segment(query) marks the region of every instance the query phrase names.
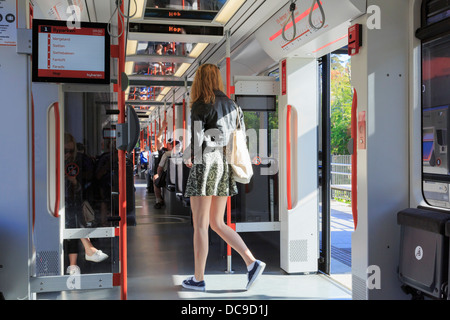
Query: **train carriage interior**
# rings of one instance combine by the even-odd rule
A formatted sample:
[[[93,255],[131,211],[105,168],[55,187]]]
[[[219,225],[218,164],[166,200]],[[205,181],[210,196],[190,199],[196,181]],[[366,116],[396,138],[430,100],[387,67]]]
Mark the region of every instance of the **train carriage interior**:
[[[0,3],[0,92],[2,99],[0,189],[0,298],[7,300],[362,300],[450,300],[447,283],[450,276],[450,163],[448,145],[450,130],[450,1],[442,0],[142,0],[6,0]],[[253,289],[245,290],[247,268],[240,255],[210,229],[206,273],[207,289],[204,293],[183,289],[180,283],[194,272],[193,227],[190,199],[185,194],[189,170],[182,158],[191,141],[191,87],[198,67],[206,63],[220,67],[225,93],[242,108],[253,175],[249,184],[237,183],[238,194],[228,199],[224,220],[241,236],[257,258],[268,265]],[[154,180],[164,153],[159,149],[170,150],[163,179]]]

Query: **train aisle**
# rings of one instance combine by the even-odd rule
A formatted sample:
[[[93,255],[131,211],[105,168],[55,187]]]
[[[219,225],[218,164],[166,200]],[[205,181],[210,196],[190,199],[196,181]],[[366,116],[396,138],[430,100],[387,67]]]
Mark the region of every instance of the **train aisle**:
[[[317,274],[305,275],[287,275],[279,268],[279,234],[274,232],[241,234],[254,255],[267,263],[266,271],[250,291],[245,291],[247,281],[245,265],[237,253],[233,252],[232,260],[233,274],[226,273],[226,248],[221,240],[215,233],[211,231],[209,254],[206,269],[206,292],[198,292],[187,290],[181,287],[181,281],[193,273],[194,266],[192,240],[193,232],[190,217],[188,216],[166,214],[165,209],[154,209],[155,198],[153,193],[147,193],[145,181],[135,178],[136,194],[136,217],[137,225],[128,227],[128,300],[135,300],[222,299],[254,300],[277,299],[312,299],[316,300],[341,299],[351,299],[351,292],[324,275]],[[105,299],[120,300],[120,287],[111,289],[56,293],[38,294],[38,299],[57,299],[70,300]]]

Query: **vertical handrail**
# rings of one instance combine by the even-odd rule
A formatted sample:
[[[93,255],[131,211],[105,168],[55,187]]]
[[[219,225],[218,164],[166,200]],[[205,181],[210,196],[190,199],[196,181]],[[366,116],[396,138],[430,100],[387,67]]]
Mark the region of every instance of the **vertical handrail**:
[[[54,212],[54,217],[59,217],[60,195],[60,174],[61,164],[60,157],[61,153],[60,146],[60,123],[59,102],[54,103],[55,117],[55,174],[55,184],[56,188]]]
[[[118,150],[119,196],[119,214],[120,218],[119,227],[119,249],[120,271],[121,300],[127,300],[127,214],[126,209],[127,205],[126,196],[127,192],[126,187],[126,155],[124,150]],[[125,93],[122,89],[122,77],[120,76],[125,70],[125,33],[124,31],[125,21],[124,17],[118,14],[118,32],[120,35],[118,41],[119,52],[118,59],[118,106],[119,112],[118,123],[125,123]],[[121,0],[120,9],[124,13],[124,2]]]
[[[286,163],[287,169],[286,167],[287,189],[287,206],[288,210],[292,210],[291,179],[291,148],[292,144],[291,143],[291,119],[292,107],[291,105],[287,105],[286,128]]]
[[[164,146],[167,147],[167,142],[166,144],[167,138],[167,129],[168,125],[166,121],[167,121],[167,110],[165,109],[164,112],[164,122],[166,122],[166,125],[164,133]],[[165,105],[164,107],[165,108]]]
[[[182,109],[183,115],[183,125],[182,123],[183,129],[183,153],[186,147],[186,108],[185,99],[183,95],[183,111]]]
[[[171,154],[175,154],[176,141],[175,136],[176,126],[175,109],[175,101],[172,106],[173,116],[173,136],[172,140],[173,146],[173,153]],[[175,93],[174,96],[175,98]]]
[[[55,123],[55,200],[53,208],[49,207],[49,212],[50,210],[51,215],[57,218],[59,217],[60,197],[60,177],[61,163],[60,159],[61,155],[60,144],[60,119],[59,106],[58,102],[55,102],[48,108],[49,112],[52,107],[54,111]]]
[[[230,55],[231,57],[230,44],[230,32],[228,29],[226,36],[226,70],[227,96],[231,99],[231,62]],[[231,198],[229,195],[227,199],[227,204],[226,209],[227,207],[226,217],[227,225],[235,230],[235,228],[232,224],[231,219]],[[231,246],[227,243],[227,272],[232,274],[232,255]]]
[[[351,192],[352,212],[354,223],[355,231],[356,229],[358,220],[357,207],[357,92],[355,88],[353,90],[353,95],[351,117],[351,137],[353,141],[352,163],[351,166]]]
[[[36,185],[35,180],[35,128],[34,121],[35,123],[34,102],[33,94],[31,91],[31,133],[32,137],[31,138],[32,160],[31,168],[32,172],[32,229],[34,233],[34,231],[36,211],[35,205],[36,199],[35,189]],[[32,12],[30,14],[32,17]]]
[[[154,123],[154,145],[156,149],[158,148],[157,141],[157,134],[159,130],[159,128],[157,131],[158,126],[157,125],[157,121],[155,118]]]

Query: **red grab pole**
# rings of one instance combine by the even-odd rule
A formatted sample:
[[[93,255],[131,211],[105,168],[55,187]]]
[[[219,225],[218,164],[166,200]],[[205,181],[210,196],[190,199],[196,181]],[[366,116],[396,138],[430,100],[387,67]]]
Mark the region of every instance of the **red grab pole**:
[[[173,146],[173,155],[175,152],[175,148],[176,144],[175,137],[176,124],[175,119],[175,104],[174,102],[172,106],[173,116],[173,140],[172,138]]]
[[[292,106],[288,104],[287,109],[286,130],[286,146],[287,174],[287,204],[288,210],[292,210],[291,184],[291,145],[292,147],[291,140],[291,118]]]
[[[230,62],[230,58],[228,55],[226,58],[226,66],[227,86],[227,96],[231,98],[231,85],[230,80],[231,82]],[[228,197],[227,200],[227,218],[226,216],[227,221],[227,225],[230,226],[232,225],[231,220],[231,197]],[[227,256],[231,257],[231,246],[227,244]]]
[[[183,96],[183,111],[182,109],[183,115],[183,149],[183,153],[186,147],[186,143],[185,139],[186,135],[186,108],[185,99]]]
[[[55,122],[55,175],[56,183],[55,188],[56,192],[55,196],[54,216],[59,218],[60,196],[60,178],[61,162],[60,157],[61,153],[60,148],[60,121],[59,104],[60,103],[56,102],[52,105],[54,106]]]
[[[351,116],[351,137],[353,141],[353,152],[351,158],[351,173],[352,171],[351,180],[351,193],[352,211],[354,223],[355,231],[356,229],[358,220],[357,207],[357,92],[354,88],[353,96]]]
[[[126,156],[124,150],[118,150],[119,192],[119,214],[120,218],[119,227],[119,248],[120,270],[121,300],[127,300],[127,232],[126,209],[127,205],[126,200]],[[125,45],[124,18],[118,13],[118,31],[120,35],[118,42],[119,51],[118,66],[118,106],[119,112],[118,123],[125,123],[125,94],[122,90],[122,83],[121,76],[125,69]],[[120,8],[124,13],[124,4],[122,0]]]
[[[231,62],[230,55],[231,57],[230,42],[230,31],[227,31],[226,42],[226,73],[227,95],[230,99],[231,97],[232,90],[231,85]],[[227,213],[226,217],[227,225],[236,231],[236,226],[231,221],[231,199],[230,195],[227,199]],[[227,272],[232,274],[232,255],[231,246],[227,243]]]

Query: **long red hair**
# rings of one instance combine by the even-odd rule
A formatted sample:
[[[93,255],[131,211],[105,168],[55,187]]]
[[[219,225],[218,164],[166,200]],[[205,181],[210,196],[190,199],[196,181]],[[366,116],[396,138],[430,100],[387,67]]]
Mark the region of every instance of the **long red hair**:
[[[209,104],[213,104],[215,101],[215,97],[214,90],[219,90],[223,92],[224,88],[222,79],[219,68],[215,65],[211,64],[203,64],[197,69],[193,83],[191,89],[190,97],[191,103],[191,108],[193,103],[197,101],[202,102]]]

